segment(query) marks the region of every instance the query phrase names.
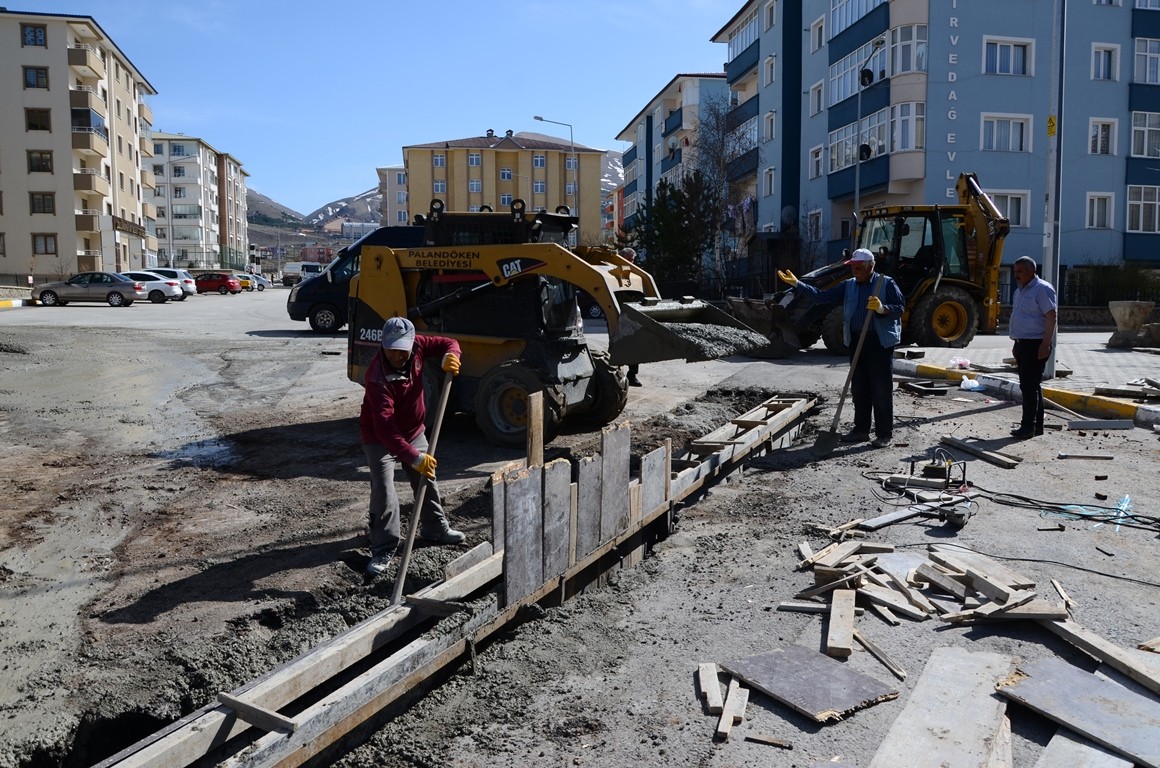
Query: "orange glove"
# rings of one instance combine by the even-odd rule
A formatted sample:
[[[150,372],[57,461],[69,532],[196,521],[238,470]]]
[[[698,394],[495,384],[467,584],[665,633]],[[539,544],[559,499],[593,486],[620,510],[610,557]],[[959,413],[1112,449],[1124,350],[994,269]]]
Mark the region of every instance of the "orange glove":
[[[421,453],[411,467],[421,474],[431,479],[435,479],[435,472],[437,465],[437,460],[432,456],[426,453]]]
[[[879,314],[885,314],[886,311],[880,299],[876,296],[870,296],[868,301],[867,308],[869,310]]]
[[[441,366],[443,371],[452,374],[452,376],[457,376],[460,370],[461,365],[459,356],[454,353],[447,353],[443,356]]]
[[[796,286],[799,280],[789,269],[785,270],[778,270],[777,275],[782,281],[792,286]]]

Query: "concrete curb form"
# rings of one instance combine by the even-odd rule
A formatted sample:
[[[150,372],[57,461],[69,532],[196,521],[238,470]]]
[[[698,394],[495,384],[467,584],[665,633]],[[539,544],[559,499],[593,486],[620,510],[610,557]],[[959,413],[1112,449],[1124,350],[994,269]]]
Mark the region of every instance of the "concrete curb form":
[[[1160,424],[1160,406],[1140,405],[1121,398],[1117,398],[1044,386],[1043,391],[1044,396],[1070,410],[1111,418],[1132,419],[1136,426],[1150,430],[1154,424]],[[910,360],[896,359],[893,363],[893,373],[924,379],[941,379],[959,380],[963,377],[977,381],[988,390],[1014,400],[1021,400],[1021,392],[1018,382],[992,375],[973,371],[919,363]]]
[[[12,308],[30,305],[33,302],[29,299],[0,299],[0,309]]]

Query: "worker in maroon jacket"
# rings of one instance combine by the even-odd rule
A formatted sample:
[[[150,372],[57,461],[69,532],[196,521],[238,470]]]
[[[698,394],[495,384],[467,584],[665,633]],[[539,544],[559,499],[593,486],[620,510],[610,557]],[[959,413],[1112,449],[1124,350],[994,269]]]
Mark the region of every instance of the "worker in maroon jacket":
[[[426,409],[423,382],[423,369],[429,357],[441,357],[441,368],[449,375],[457,375],[460,368],[460,347],[454,339],[435,336],[416,336],[414,324],[404,318],[395,317],[387,320],[383,329],[380,354],[376,355],[367,370],[360,419],[360,437],[370,470],[371,491],[369,513],[371,559],[366,569],[371,576],[384,573],[400,542],[400,506],[394,483],[395,461],[401,464],[416,497],[422,482],[430,480],[421,511],[419,537],[440,544],[457,544],[464,540],[465,534],[451,528],[443,510],[435,479],[436,459],[427,452],[428,442],[425,430]]]

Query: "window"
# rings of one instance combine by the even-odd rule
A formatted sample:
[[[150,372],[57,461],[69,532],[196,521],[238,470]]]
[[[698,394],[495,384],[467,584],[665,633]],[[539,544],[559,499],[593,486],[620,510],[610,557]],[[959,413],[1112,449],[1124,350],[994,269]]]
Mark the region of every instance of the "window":
[[[577,170],[577,165],[578,157],[574,156],[567,156],[565,159],[565,170]]]
[[[776,56],[771,54],[765,59],[764,70],[764,84],[768,86],[776,81],[776,66],[777,60]]]
[[[3,232],[0,232],[0,257],[6,257],[5,237]]]
[[[160,184],[155,187],[154,192],[154,197],[166,197],[166,185]]]
[[[810,179],[819,178],[823,173],[823,147],[819,145],[811,149],[809,153],[809,160],[808,171]]]
[[[50,110],[44,109],[34,109],[26,108],[25,113],[26,131],[51,131],[51,114]]]
[[[908,102],[897,104],[891,107],[891,152],[925,149],[925,102]]]
[[[927,68],[927,39],[928,29],[926,24],[901,26],[891,30],[890,35],[890,75],[896,75],[911,72],[924,72]]]
[[[1019,75],[1030,75],[1028,68],[1030,57],[1030,42],[989,40],[985,44],[985,51],[984,72],[988,74]]]
[[[167,209],[164,207],[159,207],[155,210],[157,210],[157,219],[163,219],[167,218]]]
[[[1139,9],[1143,9],[1160,10],[1160,0],[1136,0],[1135,7]]]
[[[182,198],[186,198],[186,188],[181,186],[173,186],[173,196],[175,199]]]
[[[1029,142],[1030,133],[1029,129],[1030,117],[1015,117],[983,116],[983,133],[982,150],[1020,152],[1030,151]]]
[[[819,50],[825,46],[825,19],[822,17],[816,20],[811,26],[810,31],[810,46],[811,53]]]
[[[773,140],[776,136],[776,131],[777,113],[774,111],[770,111],[765,114],[763,132],[765,141]]]
[[[396,214],[396,219],[397,223],[404,224],[408,223],[408,212],[405,210],[399,210]]]
[[[546,167],[546,155],[540,154],[533,154],[533,168],[542,168]]]
[[[476,152],[472,152],[468,154],[468,165],[473,167],[477,167],[481,166],[482,162],[482,158],[481,153]]]
[[[168,233],[167,228],[163,227],[158,227],[156,231],[158,239],[168,239]]]
[[[29,193],[30,201],[30,212],[33,214],[55,214],[55,200],[54,193],[36,192]]]
[[[447,190],[447,184],[446,180],[435,180],[433,183],[433,193],[445,194]]]
[[[1160,113],[1144,112],[1132,112],[1132,145],[1131,156],[1137,157],[1160,158]]]
[[[512,168],[500,168],[499,175],[500,180],[512,180],[513,176]]]
[[[830,91],[828,95],[830,104],[834,105],[856,94],[859,86],[859,69],[864,61],[867,67],[874,74],[875,82],[886,76],[887,54],[884,49],[874,49],[872,41],[867,41],[865,44],[829,67]]]
[[[21,24],[21,40],[22,47],[27,47],[31,46],[40,47],[47,47],[46,34],[46,27],[43,25],[27,24]]]
[[[885,4],[888,0],[831,0],[830,23],[831,30],[830,34],[831,38],[835,37],[867,14],[877,6]]]
[[[509,206],[513,203],[513,195],[509,193],[505,193],[500,195],[499,199],[500,205]]]
[[[468,191],[474,193],[478,193],[482,191],[482,184],[481,180],[477,179],[470,179],[468,182]]]
[[[186,169],[184,166],[176,165],[172,169],[172,176],[175,178],[181,178],[186,176]]]
[[[823,111],[824,105],[824,83],[821,80],[810,87],[809,115],[813,116]]]
[[[154,147],[153,154],[156,156],[164,156],[164,144],[155,142]]]
[[[1009,220],[1011,227],[1027,227],[1028,206],[1030,195],[1028,191],[1003,191],[988,193],[995,205]]]
[[[34,255],[55,255],[57,252],[57,238],[55,234],[39,233],[32,234],[33,248]]]
[[[856,126],[853,122],[829,133],[830,159],[829,172],[834,172],[856,164],[857,148],[859,144],[867,144],[870,149],[870,156],[862,161],[887,153],[888,147],[889,109],[883,109],[862,119],[860,141],[856,136]]]
[[[1109,229],[1112,218],[1112,195],[1104,193],[1088,193],[1087,200],[1086,229]]]
[[[776,25],[777,17],[777,0],[771,0],[764,6],[764,28],[767,30]]]
[[[446,155],[441,153],[437,153],[433,155],[433,167],[446,167]]]
[[[1160,216],[1158,216],[1158,206],[1160,206],[1160,187],[1135,185],[1129,185],[1127,193],[1128,197],[1128,214],[1127,231],[1141,233],[1160,233]]]
[[[732,61],[757,40],[759,33],[759,25],[758,10],[754,9],[732,29],[729,35],[727,60]]]
[[[396,196],[396,204],[403,205],[407,203],[407,191],[397,191]]]
[[[49,173],[53,173],[53,155],[52,151],[37,150],[28,150],[27,155],[29,173],[40,172]]]
[[[396,184],[401,185],[405,185],[407,182],[406,172],[396,172]]]
[[[1135,45],[1135,60],[1134,81],[1138,83],[1153,84],[1160,84],[1160,39],[1137,38]]]
[[[1094,44],[1092,50],[1092,64],[1091,79],[1096,80],[1102,80],[1113,81],[1118,80],[1118,46],[1114,46],[1099,44]]]
[[[763,181],[762,185],[763,189],[763,195],[767,197],[775,195],[775,168],[766,168],[763,173]]]
[[[1091,119],[1090,126],[1089,154],[1098,155],[1112,155],[1116,154],[1114,145],[1116,128],[1116,121],[1104,119]]]
[[[1093,0],[1093,5],[1102,6],[1111,6],[1120,4],[1120,0]]]
[[[48,89],[48,69],[44,67],[27,67],[23,67],[24,85],[24,89]]]
[[[538,194],[542,194],[546,193],[546,182],[542,180],[535,180],[533,183],[533,193]]]

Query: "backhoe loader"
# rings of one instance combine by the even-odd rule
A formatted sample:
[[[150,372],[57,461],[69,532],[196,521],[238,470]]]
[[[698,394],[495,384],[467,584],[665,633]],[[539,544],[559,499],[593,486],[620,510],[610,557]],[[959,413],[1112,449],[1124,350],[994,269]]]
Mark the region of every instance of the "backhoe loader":
[[[553,438],[567,419],[598,427],[612,422],[626,406],[628,388],[623,366],[673,359],[702,360],[753,351],[768,343],[763,336],[714,306],[692,298],[662,300],[652,276],[608,247],[563,247],[578,220],[563,210],[528,213],[522,200],[513,201],[510,211],[446,212],[441,200],[433,200],[428,215],[415,217],[424,230],[422,246],[388,248],[389,228],[381,228],[349,247],[358,257],[357,275],[351,280],[348,302],[348,377],[360,384],[374,355],[378,353],[383,322],[394,315],[411,318],[419,332],[454,337],[462,347],[462,368],[452,387],[450,409],[472,414],[488,439],[503,445],[523,445],[526,439],[529,393],[543,392],[545,441]],[[601,307],[608,326],[608,352],[593,350],[585,337],[577,300],[578,289],[584,291]],[[429,393],[438,391],[437,366],[426,366],[432,378],[424,383]]]
[[[862,211],[852,248],[866,247],[876,255],[875,270],[894,277],[907,300],[902,322],[902,343],[923,346],[965,348],[978,332],[995,333],[999,319],[998,280],[1003,241],[1009,231],[1009,221],[982,190],[974,173],[961,173],[957,182],[958,205],[887,206]],[[820,337],[828,350],[836,354],[847,354],[842,331],[842,308],[817,304],[804,294],[788,288],[764,300],[729,297],[727,301],[731,314],[765,334],[785,351],[810,348]],[[823,290],[851,276],[848,266],[841,261],[804,274],[800,279]]]

